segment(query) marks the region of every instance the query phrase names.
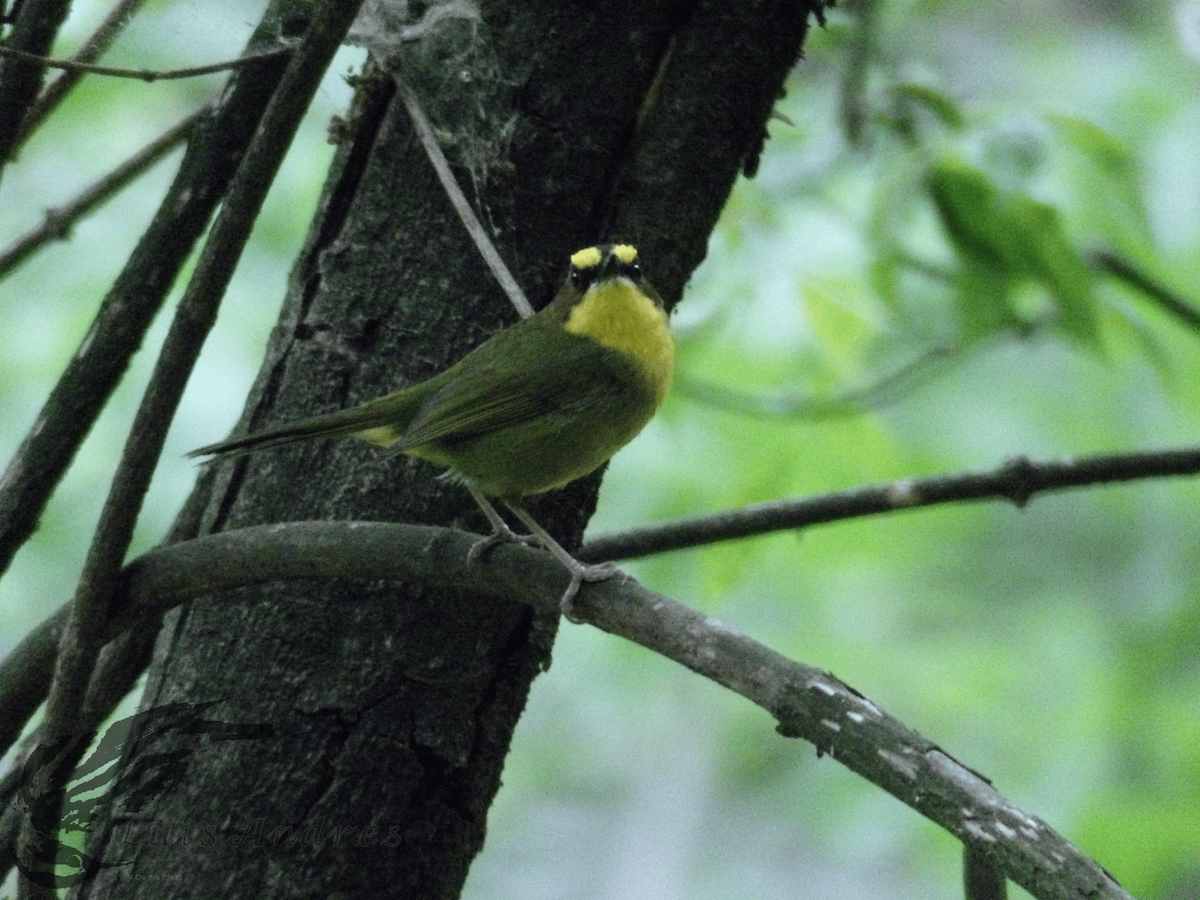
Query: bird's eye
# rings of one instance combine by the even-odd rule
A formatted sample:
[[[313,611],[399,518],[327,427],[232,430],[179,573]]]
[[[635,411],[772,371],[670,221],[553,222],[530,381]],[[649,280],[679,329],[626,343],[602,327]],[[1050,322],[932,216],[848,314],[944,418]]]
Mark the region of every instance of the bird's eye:
[[[587,280],[586,275],[581,269],[572,269],[570,273],[570,279],[573,285],[580,288]]]

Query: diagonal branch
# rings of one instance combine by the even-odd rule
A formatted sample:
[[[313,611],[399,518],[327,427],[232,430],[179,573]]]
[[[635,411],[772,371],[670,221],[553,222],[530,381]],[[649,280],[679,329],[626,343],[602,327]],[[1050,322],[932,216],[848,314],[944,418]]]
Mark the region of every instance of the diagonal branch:
[[[75,733],[121,569],[143,500],[178,403],[246,241],[277,170],[308,107],[362,0],[324,0],[313,12],[313,18],[270,103],[217,218],[172,323],[135,419],[92,542],[61,639],[38,744],[51,747]],[[58,815],[66,775],[74,768],[74,759],[61,762],[62,778],[45,789],[24,824],[18,847],[18,858],[38,868],[53,864]],[[35,889],[27,886],[32,879],[21,879],[21,893]],[[81,743],[75,756],[87,749]]]
[[[1018,456],[991,470],[906,479],[796,499],[768,501],[710,515],[679,520],[587,540],[576,556],[584,562],[637,558],[653,554],[848,519],[940,504],[1000,498],[1022,507],[1035,495],[1089,486],[1171,476],[1192,476],[1200,474],[1200,447],[1069,458],[1055,461],[1037,462]]]
[[[262,62],[289,53],[286,47],[202,66],[170,70],[156,70],[103,66],[71,60],[55,59],[0,46],[0,57],[6,57],[18,63],[63,69],[69,72],[83,74],[94,74],[138,80],[150,83],[162,80],[178,80],[216,73]]]
[[[429,121],[425,114],[415,93],[403,78],[400,68],[398,64],[391,73],[419,140],[457,215],[495,278],[522,318],[530,318],[535,312],[520,286],[503,260],[462,191]]]
[[[789,659],[710,618],[626,578],[587,586],[577,601],[576,612],[585,622],[648,648],[744,696],[776,717],[780,734],[805,740],[972,846],[973,854],[1043,900],[1129,898],[1102,868],[1047,825],[1006,799],[984,778],[829,673]],[[242,594],[223,594],[233,588],[275,580],[345,578],[433,583],[528,604],[541,611],[556,612],[567,574],[546,554],[520,546],[499,546],[484,565],[468,565],[465,555],[476,537],[456,530],[424,526],[345,522],[303,522],[253,527],[211,535],[150,551],[125,568],[107,638],[142,618],[199,596],[221,594],[232,603]],[[53,625],[46,623],[25,640],[29,643]]]
[[[533,307],[502,258],[463,193],[438,140],[420,102],[402,75],[397,63],[391,74],[396,83],[396,88],[413,124],[413,128],[450,202],[482,258],[523,320],[533,316]]]
[[[864,410],[882,408],[913,392],[919,386],[931,380],[954,358],[963,354],[967,347],[934,346],[923,351],[914,359],[864,385],[858,386],[827,396],[801,396],[800,392],[767,394],[729,387],[725,385],[688,377],[681,378],[673,390],[690,401],[715,409],[751,416],[782,418],[793,420],[820,421],[862,414]]]
[[[765,503],[708,517],[602,537],[586,544],[579,554],[591,560],[633,558],[654,552],[646,544],[661,544],[670,549],[824,523],[920,506],[998,495],[1017,502],[1022,496],[988,489],[988,473],[967,473],[901,481],[796,500]],[[32,632],[0,665],[0,755],[11,746],[30,717],[45,698],[56,646],[66,614],[62,609]],[[1194,474],[1200,467],[1200,449],[1094,457],[1056,463],[1020,463],[1038,469],[1073,467],[1078,473],[1089,472],[1096,481],[1111,481],[1168,474]],[[240,571],[227,573],[238,582],[266,565],[265,560],[249,558]],[[1069,486],[1076,487],[1091,483],[1077,476]],[[220,584],[206,582],[210,591],[227,589]],[[185,586],[194,574],[180,570]],[[343,575],[353,577],[353,567]],[[126,577],[137,568],[127,568]],[[995,471],[1003,472],[1011,463]]]
[[[206,105],[173,126],[63,206],[47,210],[42,224],[28,232],[0,252],[0,279],[5,278],[30,256],[50,241],[67,239],[75,223],[112,197],[176,148],[181,143],[189,139],[200,122],[212,115],[213,109]]]
[[[1200,331],[1200,310],[1191,302],[1166,286],[1128,260],[1110,251],[1096,251],[1091,258],[1092,266],[1107,273],[1145,296],[1181,322],[1196,331]]]
[[[31,534],[49,498],[126,369],[188,257],[226,191],[283,72],[282,61],[262,63],[235,76],[219,107],[193,136],[173,182],[150,225],[104,299],[92,325],[0,479],[0,574],[6,569],[14,554]],[[275,39],[270,27],[263,26],[250,38],[248,51]]]
[[[45,75],[45,65],[32,65],[11,60],[0,60],[0,169],[13,158],[21,125],[29,109],[36,99]],[[7,48],[40,56],[48,52],[70,8],[70,0],[27,0],[22,5],[6,44]]]
[[[61,74],[43,90],[26,113],[14,142],[13,155],[18,154],[22,146],[58,106],[79,81],[83,73],[67,71]],[[146,0],[119,0],[101,24],[78,49],[71,57],[71,62],[90,63],[99,58],[108,48]]]

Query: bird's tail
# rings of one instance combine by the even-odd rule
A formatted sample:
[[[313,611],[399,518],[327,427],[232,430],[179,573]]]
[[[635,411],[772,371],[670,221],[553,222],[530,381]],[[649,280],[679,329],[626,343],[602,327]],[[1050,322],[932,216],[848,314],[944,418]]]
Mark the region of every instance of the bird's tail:
[[[349,409],[296,420],[277,427],[211,444],[188,452],[187,457],[213,456],[219,458],[234,457],[295,442],[317,438],[352,435],[381,446],[388,446],[400,437],[415,414],[420,398],[409,396],[407,391],[402,391]]]

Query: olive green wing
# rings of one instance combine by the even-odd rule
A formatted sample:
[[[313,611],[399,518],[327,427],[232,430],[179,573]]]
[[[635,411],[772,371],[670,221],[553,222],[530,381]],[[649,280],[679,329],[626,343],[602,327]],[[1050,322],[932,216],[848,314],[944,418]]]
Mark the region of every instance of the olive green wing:
[[[554,412],[584,409],[612,395],[614,388],[608,366],[597,364],[596,355],[606,352],[588,339],[558,331],[542,340],[504,340],[504,331],[438,378],[442,385],[430,394],[393,449],[400,451],[435,443],[452,443],[526,423]]]

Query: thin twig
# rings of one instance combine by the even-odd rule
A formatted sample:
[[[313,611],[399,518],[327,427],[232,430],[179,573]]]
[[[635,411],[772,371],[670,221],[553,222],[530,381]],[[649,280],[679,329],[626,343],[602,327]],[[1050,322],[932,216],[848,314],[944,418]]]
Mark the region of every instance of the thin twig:
[[[0,45],[0,55],[18,61],[66,70],[71,72],[86,73],[140,80],[146,82],[190,78],[239,68],[279,57],[290,52],[286,47],[199,67],[171,70],[153,70],[110,67],[72,61],[48,58],[6,47]]]
[[[1109,251],[1097,251],[1090,256],[1093,266],[1113,276],[1144,295],[1179,320],[1195,330],[1200,331],[1200,309],[1130,262]]]
[[[77,221],[109,199],[167,155],[190,136],[197,123],[212,113],[212,106],[205,106],[178,123],[79,194],[65,205],[47,211],[41,224],[16,240],[0,253],[0,279],[4,278],[36,251],[50,241],[66,239]]]
[[[229,185],[284,70],[282,58],[234,74],[213,117],[190,142],[176,176],[150,224],[104,300],[93,323],[0,480],[0,574],[6,569],[14,554],[32,532],[50,496],[142,342],[146,332]],[[265,21],[248,41],[247,51],[276,40],[273,27]]]
[[[79,71],[62,73],[42,91],[30,108],[22,122],[13,146],[13,156],[17,155],[28,138],[57,107],[79,81],[83,73]],[[108,48],[145,0],[119,0],[102,23],[71,57],[71,61],[77,63],[91,63],[100,57]]]
[[[1018,808],[982,777],[833,675],[787,658],[703,614],[644,588],[630,577],[588,585],[576,601],[581,620],[646,647],[739,694],[773,714],[784,737],[800,737],[959,838],[974,843],[987,864],[1045,900],[1129,898],[1104,870],[1040,819]],[[467,552],[477,537],[456,530],[426,526],[322,521],[258,526],[214,534],[148,552],[124,569],[110,632],[198,596],[237,602],[246,594],[231,589],[277,580],[346,579],[429,583],[527,604],[543,612],[556,612],[568,574],[544,552],[517,545],[499,546],[483,565],[467,563]]]
[[[882,408],[908,395],[935,376],[939,368],[964,352],[966,348],[932,347],[916,358],[881,376],[873,383],[827,397],[807,397],[759,394],[693,378],[682,378],[674,390],[694,403],[738,414],[818,421],[859,414],[865,409]]]
[[[853,21],[846,47],[846,58],[839,86],[839,117],[849,144],[856,148],[862,146],[865,128],[870,111],[867,88],[868,79],[875,55],[876,33],[878,16],[876,0],[852,0],[847,10]]]
[[[461,189],[416,96],[396,68],[391,73],[420,141],[443,187],[455,210],[489,268],[521,317],[528,318],[535,313],[523,291],[497,251]]]
[[[1037,494],[1089,486],[1171,476],[1193,476],[1200,473],[1200,448],[1074,458],[1056,461],[1034,462],[1019,456],[990,471],[905,479],[797,499],[768,501],[726,511],[598,537],[585,542],[575,556],[585,562],[638,558],[663,552],[877,514],[934,505],[997,498],[1022,506]]]

